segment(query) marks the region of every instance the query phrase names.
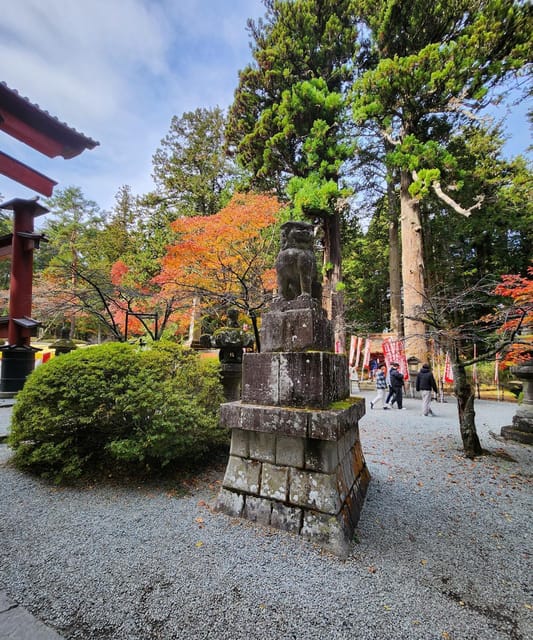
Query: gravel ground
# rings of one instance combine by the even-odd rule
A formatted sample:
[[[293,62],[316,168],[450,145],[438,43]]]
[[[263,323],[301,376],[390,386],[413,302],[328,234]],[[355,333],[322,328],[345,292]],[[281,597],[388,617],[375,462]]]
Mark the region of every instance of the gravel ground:
[[[419,401],[406,399],[407,411],[368,410],[371,393],[365,393],[368,413],[360,423],[363,448],[372,478],[351,556],[343,562],[297,537],[210,512],[224,470],[214,470],[183,490],[159,486],[122,487],[97,485],[80,489],[58,488],[14,470],[8,465],[9,451],[5,445],[0,446],[0,585],[13,599],[68,639],[149,640],[153,639],[222,640],[310,640],[527,639],[533,637],[533,607],[531,549],[533,448],[494,438],[502,426],[511,422],[516,405],[486,401],[476,402],[478,434],[490,454],[471,462],[462,456],[455,403],[434,404],[435,418],[420,417]]]

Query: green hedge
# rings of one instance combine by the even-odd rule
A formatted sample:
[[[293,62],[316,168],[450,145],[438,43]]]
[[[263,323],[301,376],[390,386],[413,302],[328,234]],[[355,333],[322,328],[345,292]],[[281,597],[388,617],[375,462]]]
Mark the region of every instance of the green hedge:
[[[72,480],[95,470],[140,469],[158,470],[172,463],[191,463],[228,441],[227,432],[218,426],[218,410],[223,398],[217,362],[201,360],[195,352],[171,343],[156,343],[149,349],[142,351],[128,344],[113,343],[79,350],[57,357],[37,368],[28,378],[14,406],[9,444],[14,450],[14,463],[19,467],[60,482]]]

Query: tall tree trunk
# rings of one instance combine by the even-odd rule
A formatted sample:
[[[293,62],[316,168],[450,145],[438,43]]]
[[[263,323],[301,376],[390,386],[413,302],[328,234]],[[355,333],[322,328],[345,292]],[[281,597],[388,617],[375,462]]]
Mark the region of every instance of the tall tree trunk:
[[[465,455],[469,458],[473,458],[477,456],[482,455],[483,451],[476,431],[474,406],[475,396],[475,392],[468,380],[464,366],[459,362],[453,362],[454,382],[454,390],[457,400],[460,430]]]
[[[342,280],[341,257],[340,228],[340,212],[335,212],[324,217],[324,259],[325,273],[323,281],[323,305],[328,317],[333,323],[335,345],[339,347],[341,353],[345,352],[344,298],[342,291],[337,290]]]
[[[403,337],[403,329],[401,319],[401,272],[400,253],[399,230],[399,210],[395,190],[395,186],[391,175],[387,187],[388,212],[389,216],[389,275],[390,297],[390,325],[392,333],[399,337]]]
[[[416,357],[422,362],[427,361],[428,349],[425,334],[425,324],[416,318],[420,313],[425,300],[423,242],[419,203],[410,196],[409,188],[412,182],[411,172],[402,169],[400,177],[401,231],[402,250],[401,255],[402,265],[403,298],[404,320],[403,324],[405,340],[406,355]]]

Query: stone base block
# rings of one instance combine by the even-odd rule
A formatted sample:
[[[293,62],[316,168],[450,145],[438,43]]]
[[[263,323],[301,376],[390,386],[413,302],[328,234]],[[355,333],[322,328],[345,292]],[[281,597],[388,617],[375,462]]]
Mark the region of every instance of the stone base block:
[[[501,436],[508,440],[512,440],[524,444],[533,445],[533,431],[527,431],[516,428],[514,426],[505,426],[501,428]]]
[[[322,308],[315,307],[297,308],[278,310],[273,306],[269,312],[262,314],[261,343],[263,352],[311,351],[334,351],[333,333],[331,324]]]
[[[302,437],[289,437],[285,435],[263,434],[236,428],[232,432],[232,452],[215,509],[224,513],[299,534],[340,556],[346,556],[350,551],[353,534],[359,518],[370,477],[364,459],[356,423],[336,441],[323,441]],[[260,451],[249,443],[258,436],[268,436],[268,451]],[[250,456],[254,450],[261,459],[236,456],[237,450]]]
[[[242,402],[246,404],[291,407],[310,407],[325,408],[335,402],[343,400],[349,396],[349,384],[347,360],[345,355],[322,352],[310,352],[300,353],[284,352],[282,353],[245,353],[243,359]]]
[[[247,404],[238,401],[221,405],[220,422],[223,427],[235,430],[274,434],[278,436],[285,436],[307,438],[315,440],[338,442],[343,439],[345,434],[357,427],[359,419],[365,415],[365,401],[361,398],[351,398],[341,403],[342,407],[325,410],[290,408]],[[353,442],[348,445],[343,441],[343,446],[350,448]],[[249,446],[249,443],[236,445],[235,446]]]

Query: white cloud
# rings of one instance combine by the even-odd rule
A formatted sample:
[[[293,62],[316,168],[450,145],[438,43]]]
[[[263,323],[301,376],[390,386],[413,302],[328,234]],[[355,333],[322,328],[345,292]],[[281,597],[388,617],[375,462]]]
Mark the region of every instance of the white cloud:
[[[246,18],[263,14],[265,8],[259,0],[36,0],[15,0],[4,5],[0,22],[0,80],[68,125],[99,141],[101,146],[69,161],[51,160],[16,142],[0,140],[2,149],[60,182],[59,188],[72,184],[81,186],[86,196],[106,207],[112,206],[114,194],[122,184],[129,184],[139,193],[151,188],[151,157],[167,132],[172,116],[200,107],[230,104],[237,81],[237,72],[249,59]],[[0,176],[0,191],[6,196],[30,194],[24,188]]]

